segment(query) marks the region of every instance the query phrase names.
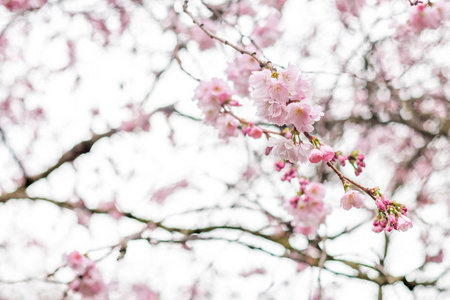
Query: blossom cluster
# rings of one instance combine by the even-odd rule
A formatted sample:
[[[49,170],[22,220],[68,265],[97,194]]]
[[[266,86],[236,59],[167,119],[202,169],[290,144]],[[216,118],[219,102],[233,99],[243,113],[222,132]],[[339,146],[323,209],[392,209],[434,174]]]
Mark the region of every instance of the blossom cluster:
[[[74,251],[69,254],[65,257],[70,268],[75,272],[77,276],[69,285],[69,289],[80,294],[83,298],[87,298],[95,296],[100,295],[106,291],[106,288],[103,281],[102,277],[100,273],[96,267],[95,263],[88,258],[82,255],[78,251]]]
[[[424,4],[420,3],[417,5],[411,7],[410,12],[410,16],[408,22],[405,24],[398,26],[397,32],[394,38],[401,40],[409,36],[417,34],[421,32],[426,29],[435,29],[439,27],[444,21],[448,19],[449,14],[450,10],[450,4],[444,1],[440,1],[440,2]]]
[[[315,234],[321,224],[325,222],[326,217],[331,211],[330,207],[326,205],[322,201],[325,195],[325,189],[322,184],[315,182],[312,183],[307,179],[301,177],[299,181],[300,185],[300,190],[296,196],[286,201],[284,204],[285,209],[293,216],[292,226],[294,226],[294,232],[309,236]]]
[[[308,160],[308,156],[312,148],[312,144],[302,143],[295,143],[292,139],[288,139],[283,137],[279,138],[272,138],[269,140],[267,145],[271,152],[276,158],[287,161],[291,163],[298,163],[296,162],[304,163]]]
[[[448,16],[448,4],[444,2],[438,2],[432,5],[431,4],[427,5],[421,3],[411,8],[409,25],[416,33],[428,28],[431,29],[436,29]]]
[[[12,12],[22,12],[31,9],[39,8],[47,2],[47,0],[0,0],[0,4],[4,6],[9,10]]]
[[[378,212],[373,224],[372,230],[377,233],[382,232],[384,229],[386,232],[390,232],[393,230],[405,231],[413,227],[412,222],[407,216],[407,208],[402,204],[390,200],[385,196],[379,193],[376,197],[376,203]]]
[[[228,66],[226,71],[227,75],[227,79],[233,82],[234,88],[239,95],[245,96],[249,96],[249,78],[252,72],[260,69],[259,63],[252,57],[247,55],[243,55],[239,53],[237,53],[235,58]]]
[[[231,100],[232,92],[227,83],[220,79],[214,78],[209,81],[201,81],[195,92],[194,99],[198,100],[198,104],[204,115],[204,119],[205,123],[214,127],[219,130],[219,136],[224,139],[237,136],[239,131],[238,128],[239,123],[229,112],[224,110],[224,107],[235,106],[241,105],[236,100]]]
[[[355,176],[359,176],[362,172],[362,168],[367,166],[366,165],[364,161],[365,157],[365,156],[357,150],[356,150],[351,153],[351,154],[347,156],[342,153],[342,151],[337,151],[334,156],[331,160],[333,162],[339,161],[339,163],[343,166],[345,166],[347,160],[353,167],[355,172]]]
[[[335,157],[335,153],[332,147],[328,145],[321,145],[319,149],[313,149],[309,154],[309,161],[312,163],[318,163],[322,161],[325,162],[329,162]]]
[[[297,131],[301,132],[305,131],[310,133],[313,129],[313,124],[323,116],[322,108],[318,105],[312,106],[305,101],[306,93],[310,88],[310,83],[307,77],[301,74],[299,70],[294,66],[289,64],[287,69],[276,72],[272,72],[267,69],[261,71],[253,72],[249,80],[250,85],[253,90],[252,94],[252,98],[257,109],[257,115],[269,121],[278,125],[294,125]]]

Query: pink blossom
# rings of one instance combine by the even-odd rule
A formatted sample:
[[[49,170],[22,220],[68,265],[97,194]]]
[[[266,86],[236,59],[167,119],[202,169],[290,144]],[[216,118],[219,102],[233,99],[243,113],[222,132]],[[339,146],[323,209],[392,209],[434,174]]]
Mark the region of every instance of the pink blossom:
[[[299,145],[298,152],[298,158],[299,162],[303,163],[307,162],[309,155],[310,152],[312,148],[312,145],[308,143],[302,143]]]
[[[249,96],[249,79],[253,71],[256,71],[260,69],[259,63],[252,57],[247,55],[243,55],[238,52],[233,62],[229,63],[227,70],[227,79],[233,82],[235,90],[240,94],[244,96]]]
[[[346,192],[342,198],[341,199],[341,205],[344,209],[345,210],[349,210],[353,207],[360,208],[363,206],[363,197],[359,192],[354,190],[349,190],[351,191]]]
[[[385,228],[380,225],[373,225],[372,230],[373,232],[378,233],[382,232],[384,229]]]
[[[220,79],[214,78],[209,81],[201,81],[195,91],[194,99],[198,100],[198,105],[202,110],[205,116],[205,123],[209,125],[215,126],[218,119],[220,115],[220,110],[222,106],[227,100],[231,98],[232,92],[227,83]]]
[[[406,231],[411,228],[413,227],[412,222],[409,218],[404,215],[402,215],[398,218],[397,223],[397,229],[401,231]]]
[[[279,74],[279,78],[287,87],[288,85],[289,90],[294,91],[296,88],[298,84],[297,78],[299,77],[300,73],[300,72],[297,67],[289,63],[287,68],[280,71]]]
[[[256,115],[265,119],[278,125],[283,125],[286,123],[287,109],[285,105],[275,101],[271,99],[264,100],[255,100],[255,104],[257,108],[257,111]]]
[[[261,137],[263,132],[261,128],[254,126],[256,127],[252,127],[248,133],[248,135],[256,139],[262,138]]]
[[[318,163],[322,161],[323,157],[323,155],[321,151],[317,149],[312,149],[309,155],[309,161],[312,163]]]
[[[97,269],[94,262],[82,255],[78,251],[74,251],[65,257],[69,265],[75,272],[77,276],[69,285],[69,288],[73,291],[80,293],[82,295],[83,299],[97,295],[105,291],[105,287],[100,273]]]
[[[305,195],[310,199],[314,201],[321,201],[325,195],[325,190],[324,186],[320,183],[314,182],[309,184],[308,184],[305,190]]]
[[[296,168],[292,168],[285,172],[285,173],[281,178],[282,181],[290,181],[298,175],[295,169]]]
[[[280,171],[285,167],[285,162],[283,161],[279,161],[275,163],[276,170],[279,172]]]
[[[298,158],[298,146],[294,144],[294,143],[291,139],[281,138],[271,138],[268,142],[268,147],[272,147],[272,152],[274,156],[278,159],[284,159],[294,163],[297,162]]]
[[[106,290],[100,272],[96,269],[95,265],[90,266],[86,272],[78,277],[70,283],[69,288],[74,291],[80,293],[83,297],[83,299],[95,296],[100,294]]]
[[[238,122],[234,117],[227,113],[217,119],[217,123],[214,127],[219,130],[219,137],[225,140],[228,140],[228,137],[236,137],[238,134],[239,130],[237,129],[238,127]]]
[[[304,131],[309,132],[314,129],[312,125],[315,121],[310,117],[311,107],[307,102],[302,101],[302,102],[293,103],[288,106],[288,113],[286,119],[286,123],[294,125],[298,131]]]
[[[334,150],[331,146],[327,145],[322,145],[320,149],[321,152],[323,156],[323,160],[324,162],[328,162],[332,160],[334,158],[335,154]]]
[[[311,88],[311,84],[309,78],[309,76],[305,75],[301,75],[299,71],[295,84],[295,88],[293,89],[292,96],[294,100],[301,100],[306,98],[306,94]]]
[[[386,205],[383,202],[379,196],[377,196],[376,199],[375,203],[376,203],[378,210],[383,211],[387,210],[386,209]]]
[[[323,109],[322,107],[318,105],[314,105],[311,109],[310,113],[310,117],[316,122],[320,120],[323,115],[324,117]]]
[[[44,5],[47,1],[48,0],[0,0],[0,4],[4,6],[12,12],[19,12],[24,11],[30,9],[35,9],[40,7]]]
[[[322,201],[325,194],[325,190],[322,184],[318,183],[309,183],[308,179],[301,178],[300,181],[303,193],[292,198],[286,201],[283,206],[294,218],[292,224],[294,227],[294,232],[309,236],[313,236],[317,231],[320,225],[325,221],[326,217],[330,212],[330,208],[323,203]]]
[[[271,77],[272,74],[270,70],[266,69],[261,70],[263,71],[258,71],[252,72],[252,74],[249,79],[249,83],[252,88],[254,89],[252,95],[253,98],[258,99],[263,98],[267,98],[268,96],[268,88],[272,83],[275,79]]]
[[[82,255],[77,251],[73,251],[65,257],[69,265],[72,269],[76,270],[81,273],[83,273],[86,268],[90,263],[89,259]]]
[[[286,104],[289,100],[289,93],[288,86],[284,83],[280,81],[276,81],[271,83],[268,90],[268,91],[270,98],[278,102],[279,103]]]

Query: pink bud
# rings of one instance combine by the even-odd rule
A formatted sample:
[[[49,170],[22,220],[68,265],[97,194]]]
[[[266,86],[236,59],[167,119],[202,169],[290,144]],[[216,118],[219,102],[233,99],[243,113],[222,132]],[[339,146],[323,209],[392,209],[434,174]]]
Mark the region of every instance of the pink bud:
[[[382,232],[384,228],[383,227],[378,225],[379,226],[375,226],[375,224],[372,228],[372,231],[376,233],[378,233]]]
[[[263,132],[261,128],[257,127],[253,127],[249,130],[248,134],[250,134],[248,135],[256,139],[259,139],[262,135]]]
[[[277,171],[279,171],[285,167],[285,162],[283,161],[279,161],[281,162],[276,162],[275,165]]]
[[[229,101],[230,95],[227,93],[221,93],[219,96],[219,101],[222,105],[223,104],[227,102],[228,99]]]
[[[321,151],[317,149],[314,149],[310,152],[309,157],[309,161],[312,163],[318,163],[323,160],[323,155]]]
[[[385,211],[386,209],[386,207],[383,202],[380,198],[381,197],[377,197],[376,200],[376,204],[379,210],[381,211]]]
[[[233,106],[243,106],[236,100],[230,100],[228,103],[228,105]]]
[[[327,145],[323,145],[320,149],[320,152],[321,150],[323,156],[323,160],[324,162],[328,162],[332,160],[333,159],[335,155],[334,151],[332,147]]]

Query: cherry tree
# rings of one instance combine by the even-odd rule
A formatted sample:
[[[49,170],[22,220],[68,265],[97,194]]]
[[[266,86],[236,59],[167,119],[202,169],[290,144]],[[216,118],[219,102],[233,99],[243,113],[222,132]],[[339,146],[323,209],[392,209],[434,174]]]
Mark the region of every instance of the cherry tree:
[[[304,0],[97,0],[91,1],[1,0],[0,51],[0,100],[1,172],[0,183],[0,299],[445,299],[450,296],[449,252],[450,176],[449,110],[450,82],[449,1],[361,0],[308,1]]]

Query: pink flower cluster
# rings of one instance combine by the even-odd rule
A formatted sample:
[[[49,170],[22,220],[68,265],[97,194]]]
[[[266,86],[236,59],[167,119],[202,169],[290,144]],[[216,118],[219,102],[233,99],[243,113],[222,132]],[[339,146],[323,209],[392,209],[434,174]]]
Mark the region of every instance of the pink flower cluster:
[[[330,208],[322,202],[325,194],[325,190],[322,184],[318,183],[311,183],[306,179],[302,178],[299,180],[300,184],[300,190],[297,196],[285,202],[284,206],[287,210],[294,218],[292,224],[296,233],[300,233],[308,236],[313,235],[316,233],[321,224],[325,222],[326,217],[330,212]]]
[[[100,273],[96,267],[94,262],[82,255],[77,251],[72,252],[66,256],[66,260],[77,276],[69,285],[70,290],[80,293],[82,295],[83,299],[99,295],[105,292],[106,290],[103,280]]]
[[[4,6],[9,10],[12,12],[22,12],[31,9],[35,9],[40,7],[45,4],[48,0],[0,0],[0,4]]]
[[[219,136],[225,140],[229,137],[233,137],[237,136],[239,131],[238,128],[239,123],[232,115],[223,109],[226,106],[237,106],[241,105],[235,100],[231,100],[232,92],[226,82],[220,79],[214,78],[207,82],[201,81],[195,92],[194,99],[198,99],[198,105],[201,109],[205,117],[205,123],[214,127],[219,130]]]
[[[297,131],[304,131],[309,132],[313,130],[313,124],[323,116],[322,108],[318,105],[312,106],[305,101],[306,93],[310,88],[309,80],[305,76],[301,75],[297,68],[290,64],[288,68],[279,72],[272,72],[267,69],[253,73],[249,80],[250,85],[253,89],[252,96],[254,103],[257,108],[257,115],[269,121],[278,125],[294,125]]]
[[[417,34],[426,29],[435,29],[439,27],[449,16],[450,6],[449,2],[441,1],[431,4],[432,3],[425,4],[421,3],[410,8],[410,16],[409,21],[405,24],[398,26],[397,31],[394,37],[395,39],[402,40],[409,37]]]
[[[360,175],[362,171],[362,168],[366,166],[364,162],[365,156],[357,151],[354,151],[348,158],[349,161],[352,165],[354,167],[356,176]]]
[[[432,5],[426,5],[422,3],[415,6],[411,7],[409,24],[413,30],[413,31],[418,32],[428,28],[431,29],[436,29],[442,22],[448,18],[449,7],[447,2],[438,2]]]
[[[252,72],[260,69],[259,63],[252,57],[247,55],[243,55],[238,52],[235,58],[228,66],[227,71],[227,79],[233,82],[234,88],[239,95],[245,96],[249,96],[249,78]]]
[[[365,156],[357,150],[352,152],[349,156],[343,155],[342,151],[337,151],[334,156],[331,160],[333,162],[339,161],[339,163],[343,166],[345,166],[347,159],[352,166],[353,166],[355,173],[356,176],[359,176],[362,172],[362,168],[367,166],[366,165],[364,161],[365,157]]]
[[[407,216],[407,209],[405,206],[394,201],[390,201],[387,197],[379,193],[376,197],[376,202],[378,213],[373,223],[372,231],[378,233],[384,230],[387,232],[391,232],[393,229],[401,231],[405,231],[413,227],[412,222]]]
[[[305,163],[308,159],[309,152],[311,151],[312,145],[304,143],[294,143],[293,139],[288,139],[283,137],[279,138],[272,138],[268,142],[268,146],[271,150],[270,152],[278,159],[282,159],[294,164],[298,162]]]
[[[296,171],[295,165],[288,163],[290,166],[284,174],[282,175],[281,180],[284,181],[290,181],[298,176],[297,169]],[[275,167],[276,171],[280,172],[286,165],[286,163],[283,159],[283,161],[279,161],[275,163]]]

